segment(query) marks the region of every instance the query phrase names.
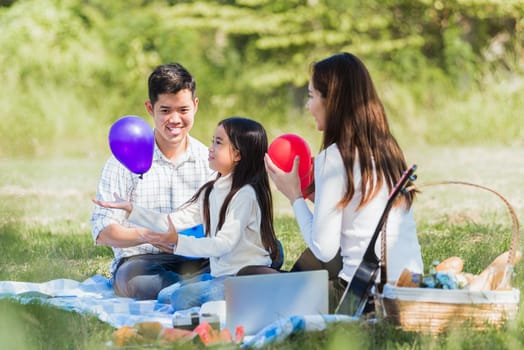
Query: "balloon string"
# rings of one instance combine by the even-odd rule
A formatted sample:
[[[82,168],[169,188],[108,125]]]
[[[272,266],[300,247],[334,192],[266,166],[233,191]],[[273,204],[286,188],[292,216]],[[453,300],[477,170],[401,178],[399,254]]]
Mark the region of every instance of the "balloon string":
[[[137,182],[135,177],[132,177],[132,182],[131,186],[129,190],[128,199],[128,201],[132,203],[134,202],[134,198]]]

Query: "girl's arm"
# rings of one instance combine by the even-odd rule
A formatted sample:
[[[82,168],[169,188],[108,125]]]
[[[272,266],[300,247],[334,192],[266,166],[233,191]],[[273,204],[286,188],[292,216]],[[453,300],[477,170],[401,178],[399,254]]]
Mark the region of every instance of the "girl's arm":
[[[189,228],[202,223],[199,201],[196,201],[170,214],[166,214],[137,206],[133,206],[128,218],[128,221],[136,225],[158,232],[166,232],[169,228],[169,218],[178,230]]]
[[[231,252],[242,238],[243,235],[250,234],[255,234],[259,235],[260,219],[260,212],[256,198],[255,192],[251,186],[245,186],[238,191],[229,204],[223,226],[213,237],[196,238],[191,236],[180,235],[176,251],[178,255],[209,257],[219,257]]]

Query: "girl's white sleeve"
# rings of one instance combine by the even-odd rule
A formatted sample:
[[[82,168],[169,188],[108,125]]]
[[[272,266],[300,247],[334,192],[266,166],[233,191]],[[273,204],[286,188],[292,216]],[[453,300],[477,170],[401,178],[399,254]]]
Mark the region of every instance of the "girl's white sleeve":
[[[336,207],[346,189],[346,177],[343,166],[342,160],[337,148],[330,147],[318,155],[315,160],[314,172],[315,182],[315,195],[314,214],[312,214],[304,199],[298,199],[293,203],[293,207],[303,238],[316,257],[322,261],[326,262],[334,258],[340,247],[340,240],[342,224],[342,210]]]
[[[133,205],[133,209],[128,217],[128,221],[136,225],[150,229],[159,232],[167,232],[169,228],[167,217],[169,215],[177,231],[179,231],[190,228],[202,223],[200,207],[200,200],[199,200],[170,214],[164,214],[156,211]]]
[[[260,226],[258,204],[253,190],[251,186],[245,186],[238,191],[229,203],[224,222],[222,228],[212,237],[197,238],[189,236],[180,235],[176,250],[176,254],[188,256],[215,257],[221,257],[231,252],[241,239],[250,225],[255,225],[256,221]]]

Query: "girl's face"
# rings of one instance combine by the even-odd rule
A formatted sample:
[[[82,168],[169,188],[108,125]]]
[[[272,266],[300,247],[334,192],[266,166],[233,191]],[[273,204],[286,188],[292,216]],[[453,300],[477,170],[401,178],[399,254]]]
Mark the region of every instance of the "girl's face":
[[[312,81],[310,81],[308,87],[308,101],[307,99],[306,107],[310,112],[313,116],[315,120],[317,125],[317,129],[324,132],[326,124],[326,104],[325,98],[322,97],[320,92],[314,88]]]
[[[227,134],[222,125],[219,125],[216,130],[209,148],[209,153],[208,160],[210,168],[224,176],[232,173],[236,164],[240,159],[240,152],[233,147]]]

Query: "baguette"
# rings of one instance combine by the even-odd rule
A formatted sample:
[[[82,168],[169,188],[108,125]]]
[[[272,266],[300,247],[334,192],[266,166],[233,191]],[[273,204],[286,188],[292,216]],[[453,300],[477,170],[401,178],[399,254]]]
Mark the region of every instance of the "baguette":
[[[438,272],[446,272],[450,273],[457,274],[461,273],[464,265],[463,261],[460,257],[454,256],[443,261],[435,267],[435,271]]]

